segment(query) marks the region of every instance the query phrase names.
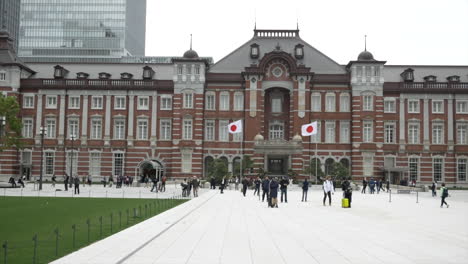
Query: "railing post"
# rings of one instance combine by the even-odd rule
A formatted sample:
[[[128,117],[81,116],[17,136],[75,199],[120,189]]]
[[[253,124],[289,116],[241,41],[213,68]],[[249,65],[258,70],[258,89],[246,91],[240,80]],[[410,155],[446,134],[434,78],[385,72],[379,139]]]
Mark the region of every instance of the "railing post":
[[[121,219],[122,213],[123,212],[119,211],[119,228],[120,230],[122,226],[121,225]]]
[[[35,234],[32,239],[34,241],[34,245],[33,260],[33,264],[35,264],[37,260],[36,257],[37,259],[37,234]]]
[[[74,223],[72,226],[73,232],[73,236],[72,245],[74,249],[76,245],[75,242],[76,240],[75,239],[76,229],[76,225]]]
[[[129,224],[129,209],[126,209],[127,223],[127,227]]]
[[[149,205],[145,204],[145,218],[149,217],[148,216],[148,213],[147,208],[148,210],[148,206]]]
[[[389,190],[389,202],[391,202],[391,198],[392,190]]]
[[[99,217],[100,227],[100,238],[102,238],[102,216]]]
[[[110,231],[112,235],[113,232],[113,213],[111,213],[110,216]]]
[[[7,264],[7,255],[8,245],[8,241],[5,241],[2,245],[2,246],[4,250],[4,264]]]
[[[418,191],[416,191],[417,196],[416,197],[416,203],[418,203]]]
[[[57,258],[58,254],[59,238],[59,230],[57,227],[54,231],[54,232],[56,236],[56,240],[55,251],[55,255]]]
[[[89,217],[86,221],[87,225],[87,234],[88,244],[90,241],[90,220]]]
[[[142,218],[142,208],[140,204],[139,206],[138,217],[141,218]]]

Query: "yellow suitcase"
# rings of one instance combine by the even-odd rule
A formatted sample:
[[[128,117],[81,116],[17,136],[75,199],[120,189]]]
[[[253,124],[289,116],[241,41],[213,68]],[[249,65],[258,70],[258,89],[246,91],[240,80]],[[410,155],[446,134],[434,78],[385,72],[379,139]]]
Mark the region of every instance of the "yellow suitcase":
[[[350,199],[344,198],[342,200],[342,207],[345,208],[349,208],[349,200]]]

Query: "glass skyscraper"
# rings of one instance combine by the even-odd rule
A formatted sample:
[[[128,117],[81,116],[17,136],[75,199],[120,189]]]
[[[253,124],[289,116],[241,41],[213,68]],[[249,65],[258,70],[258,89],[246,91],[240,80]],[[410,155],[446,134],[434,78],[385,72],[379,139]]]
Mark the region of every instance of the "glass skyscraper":
[[[145,47],[146,0],[21,0],[21,13],[19,47],[19,56],[24,58],[33,59],[61,57],[80,58],[116,58],[129,55],[138,56],[144,55]]]
[[[20,12],[20,0],[0,0],[0,30],[4,30],[8,31],[10,36],[14,41],[14,46],[16,51],[18,51],[18,39]]]

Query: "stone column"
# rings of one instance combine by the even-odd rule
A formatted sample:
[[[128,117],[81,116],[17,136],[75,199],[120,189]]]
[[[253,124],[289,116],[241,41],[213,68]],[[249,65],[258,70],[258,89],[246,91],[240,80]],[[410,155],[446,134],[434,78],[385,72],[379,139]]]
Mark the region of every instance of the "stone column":
[[[129,104],[128,117],[128,121],[127,142],[128,146],[133,146],[134,134],[134,100],[135,96],[134,95],[130,95],[128,96]]]
[[[400,151],[404,151],[405,149],[405,139],[406,131],[405,112],[405,99],[401,97],[400,96],[399,102],[400,106],[399,113],[399,137]]]
[[[59,95],[60,100],[59,123],[58,143],[59,145],[63,144],[64,138],[67,138],[64,134],[66,112],[65,111],[66,95]]]
[[[41,139],[40,132],[40,128],[42,125],[43,106],[43,95],[39,93],[38,96],[37,104],[36,109],[36,131],[35,144],[39,144],[41,143],[40,140]]]
[[[88,120],[88,95],[84,95],[83,98],[82,120],[81,124],[82,124],[81,143],[82,145],[86,145],[87,141],[87,134],[88,122],[90,122],[90,120]]]
[[[111,117],[111,100],[112,96],[111,95],[107,95],[106,98],[106,102],[105,121],[105,125],[104,144],[106,145],[110,145],[110,135]]]
[[[157,105],[158,99],[157,92],[154,92],[152,96],[152,105],[151,124],[151,135],[150,139],[151,143],[151,146],[156,146],[157,138],[157,111],[158,103]]]
[[[429,106],[428,99],[424,99],[423,114],[423,130],[424,128],[423,135],[424,139],[423,137],[424,150],[429,150],[430,141],[429,136],[429,131],[430,127],[429,120]]]
[[[449,151],[453,151],[454,147],[454,128],[453,130],[454,125],[454,121],[453,104],[453,98],[452,100],[451,98],[447,100],[448,112],[447,110],[448,120],[447,124],[448,128],[447,130],[448,136],[447,134],[448,142],[448,147]]]

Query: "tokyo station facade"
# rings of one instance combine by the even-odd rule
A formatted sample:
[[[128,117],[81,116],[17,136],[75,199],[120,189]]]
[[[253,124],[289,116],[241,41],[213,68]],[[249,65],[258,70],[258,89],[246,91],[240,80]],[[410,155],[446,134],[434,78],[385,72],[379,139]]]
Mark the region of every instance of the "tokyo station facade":
[[[207,175],[207,164],[214,159],[224,159],[231,173],[241,156],[248,155],[253,160],[255,169],[243,174],[256,176],[259,167],[273,175],[286,175],[293,170],[300,178],[310,177],[305,172],[313,158],[318,157],[326,174],[332,162],[340,162],[349,168],[353,180],[360,180],[364,177],[388,178],[395,183],[405,179],[427,184],[435,180],[458,186],[467,185],[468,140],[468,66],[440,66],[388,65],[365,50],[346,65],[340,65],[301,39],[298,30],[255,30],[251,39],[216,63],[210,58],[199,57],[191,48],[181,57],[145,57],[105,63],[93,62],[24,62],[17,60],[5,33],[0,38],[0,90],[5,94],[18,97],[23,125],[24,146],[20,149],[9,149],[0,153],[0,175],[2,179],[23,174],[36,180],[40,173],[41,151],[41,127],[45,127],[43,164],[45,177],[68,175],[73,162],[73,175],[91,176],[98,181],[103,177],[119,175],[138,176],[148,169],[155,169],[158,176],[165,175],[170,178],[203,177]],[[301,125],[318,120],[318,134],[310,137],[300,137]],[[244,134],[228,134],[227,125],[235,120],[243,120]]]

